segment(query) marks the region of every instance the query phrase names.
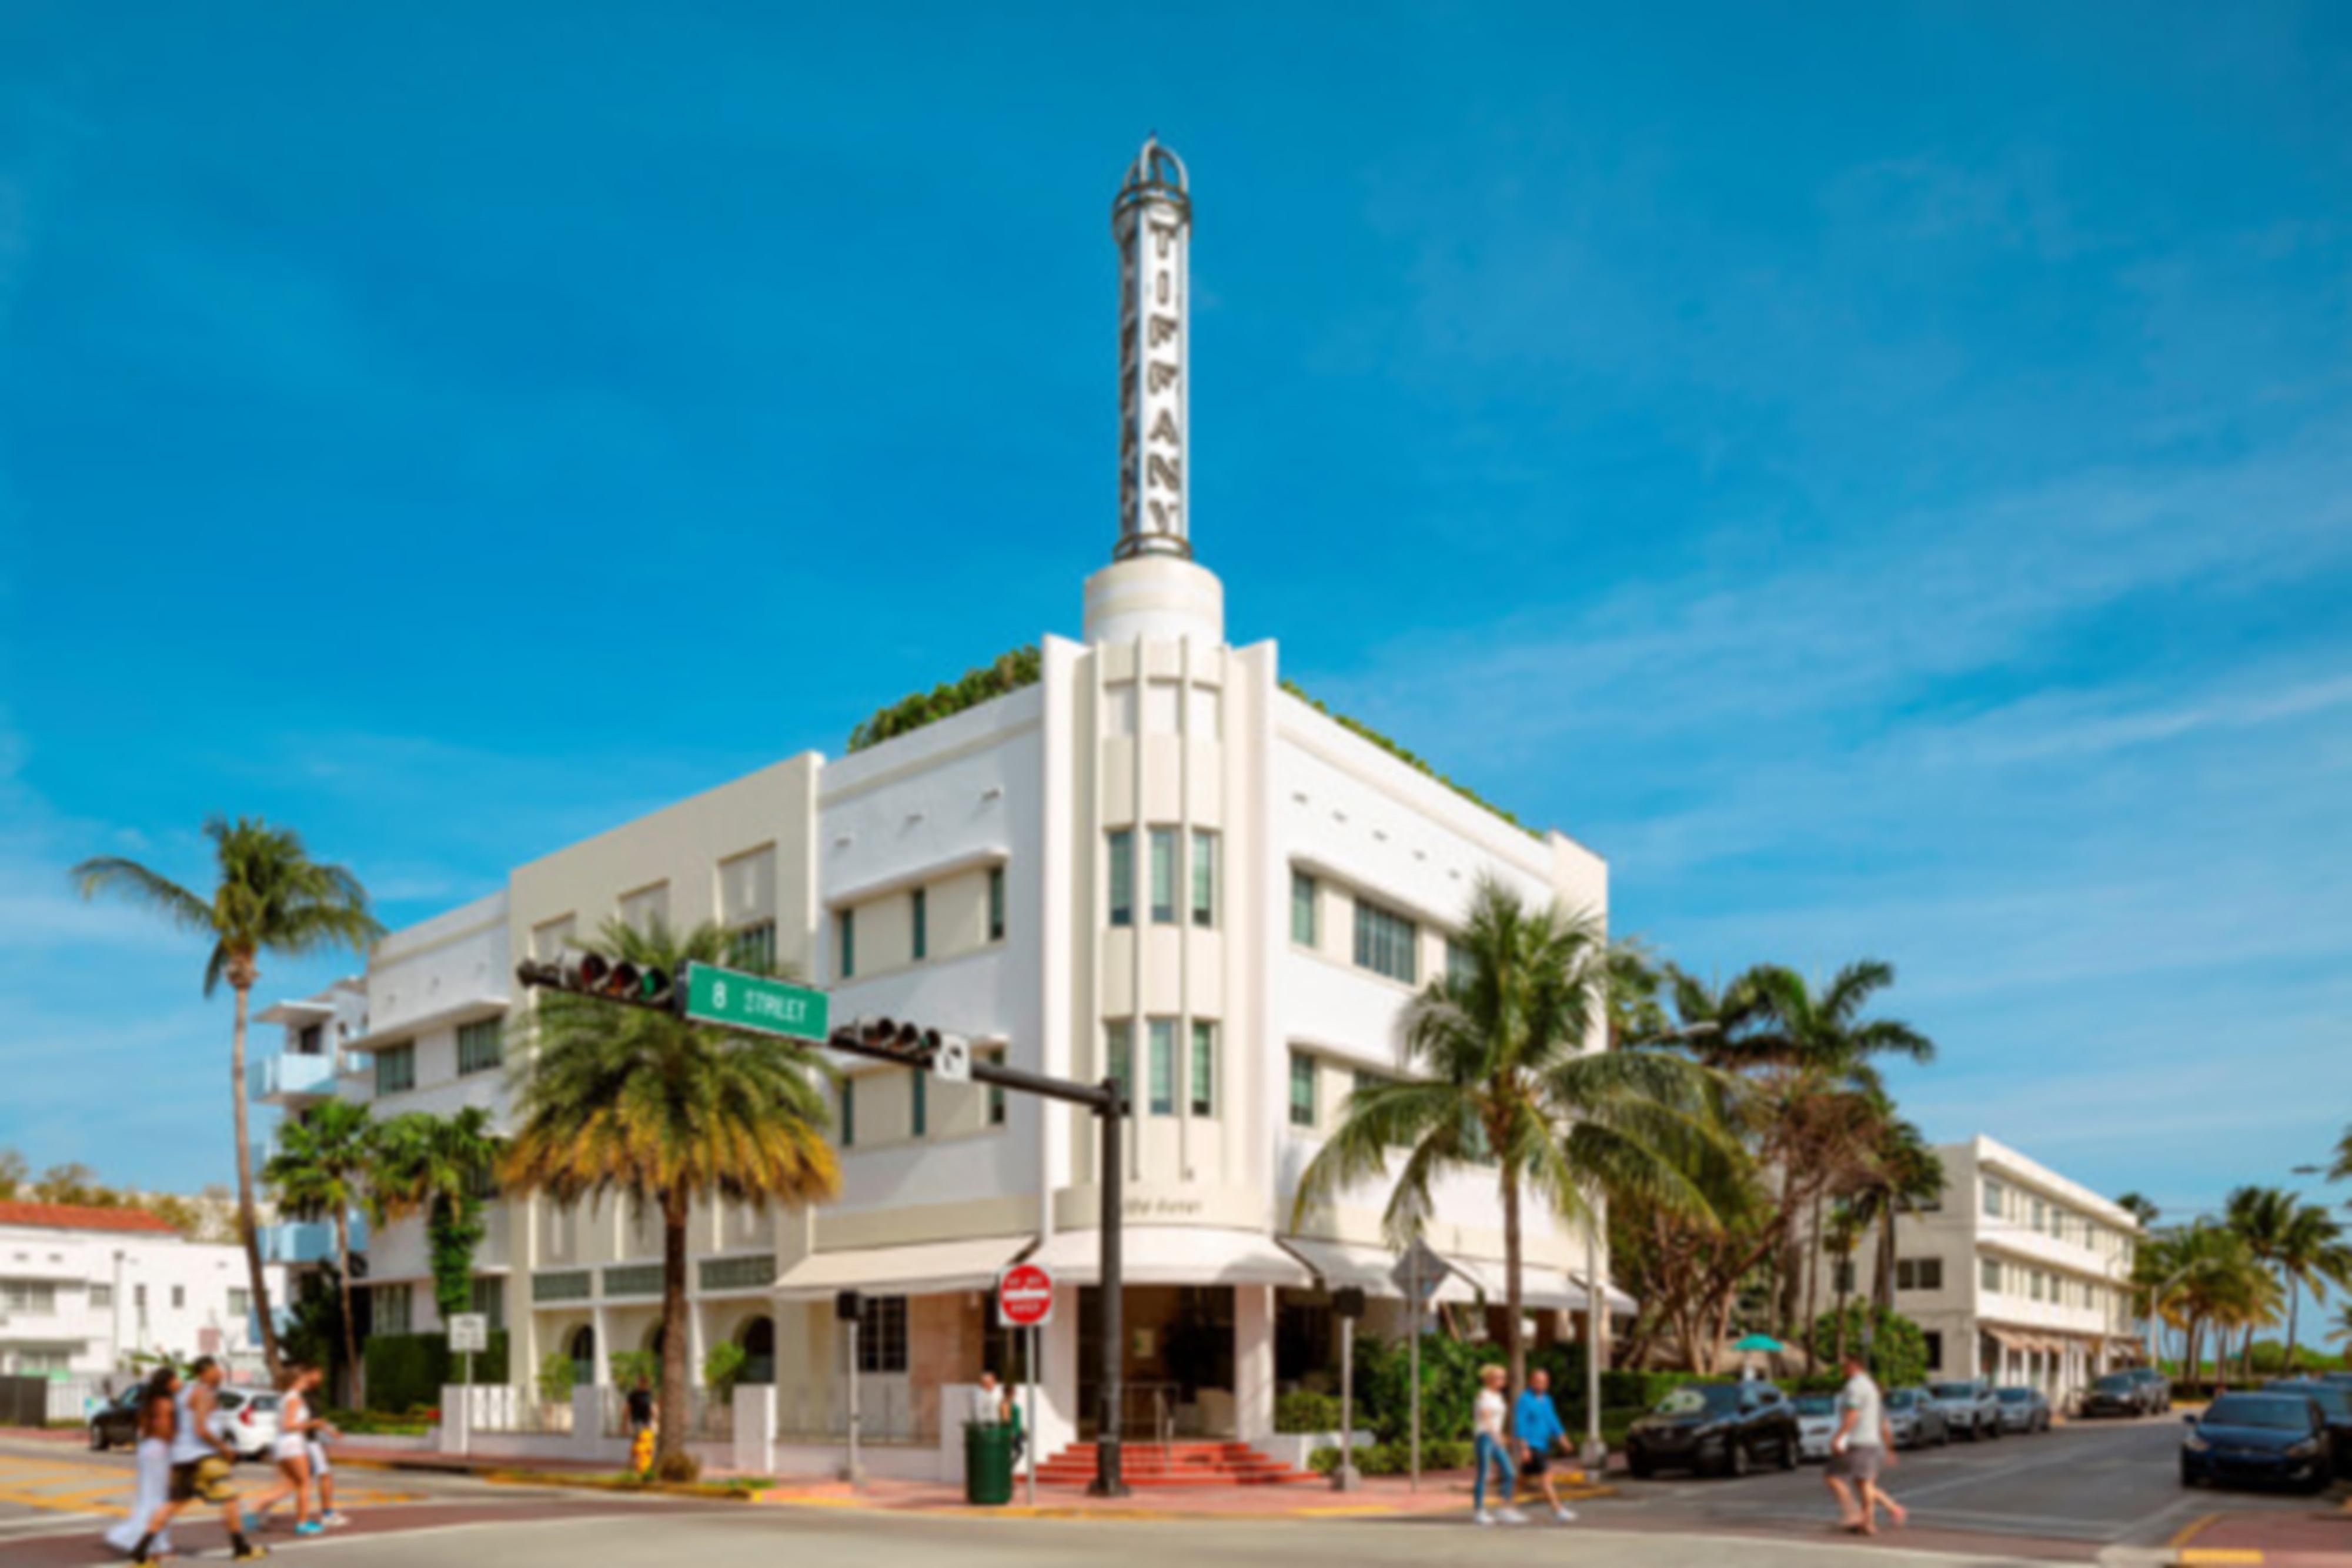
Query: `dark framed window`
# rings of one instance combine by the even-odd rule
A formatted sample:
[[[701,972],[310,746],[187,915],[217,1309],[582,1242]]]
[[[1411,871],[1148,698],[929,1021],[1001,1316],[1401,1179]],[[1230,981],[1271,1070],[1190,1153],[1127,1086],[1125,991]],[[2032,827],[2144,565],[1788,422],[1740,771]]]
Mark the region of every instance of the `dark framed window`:
[[[1173,925],[1177,919],[1178,830],[1171,828],[1152,828],[1150,832],[1150,919],[1157,925]]]
[[[774,969],[776,956],[776,925],[772,920],[744,925],[735,930],[730,936],[730,961],[733,967],[755,973],[767,974]]]
[[[1006,868],[998,866],[989,869],[987,880],[987,904],[988,938],[991,942],[1003,941],[1006,933]]]
[[[840,1082],[838,1093],[838,1126],[840,1145],[845,1148],[853,1146],[856,1141],[856,1082],[855,1078],[845,1077]]]
[[[1411,918],[1359,897],[1355,903],[1354,962],[1360,967],[1410,985],[1417,981],[1417,926]]]
[[[502,1063],[502,1025],[500,1019],[491,1019],[460,1025],[457,1032],[457,1071],[461,1076],[497,1068]]]
[[[846,979],[854,977],[856,970],[856,910],[845,908],[836,915],[836,940],[838,972],[841,978]]]
[[[1176,1019],[1165,1018],[1148,1019],[1150,1086],[1150,1113],[1158,1116],[1174,1115],[1176,1109]]]
[[[1216,925],[1220,837],[1214,831],[1194,830],[1192,838],[1191,921],[1195,927],[1212,928]]]
[[[1294,1051],[1290,1053],[1288,1067],[1288,1120],[1292,1126],[1312,1129],[1318,1123],[1316,1061],[1313,1057],[1304,1052]]]
[[[1318,946],[1318,887],[1315,876],[1294,869],[1291,878],[1291,939],[1295,944],[1311,947]]]
[[[382,1048],[374,1055],[374,1090],[378,1097],[413,1090],[415,1085],[415,1054],[414,1041]]]
[[[1215,1076],[1217,1026],[1213,1021],[1194,1019],[1192,1028],[1190,1071],[1190,1111],[1194,1117],[1208,1117],[1215,1115]]]
[[[1134,923],[1134,835],[1131,830],[1120,829],[1107,833],[1106,847],[1108,864],[1108,923],[1113,926],[1131,926]]]
[[[880,1296],[869,1295],[862,1299],[858,1354],[861,1374],[900,1374],[908,1371],[908,1301],[903,1295]]]
[[[917,887],[910,892],[910,930],[911,957],[919,962],[928,956],[928,908],[927,889]]]

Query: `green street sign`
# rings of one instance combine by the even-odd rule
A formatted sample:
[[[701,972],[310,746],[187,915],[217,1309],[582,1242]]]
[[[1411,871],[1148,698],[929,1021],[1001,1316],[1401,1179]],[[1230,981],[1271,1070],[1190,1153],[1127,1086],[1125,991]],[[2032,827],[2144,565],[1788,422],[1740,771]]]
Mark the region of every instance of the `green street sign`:
[[[821,1042],[828,1037],[829,998],[823,990],[700,963],[687,966],[684,1013],[689,1020]]]

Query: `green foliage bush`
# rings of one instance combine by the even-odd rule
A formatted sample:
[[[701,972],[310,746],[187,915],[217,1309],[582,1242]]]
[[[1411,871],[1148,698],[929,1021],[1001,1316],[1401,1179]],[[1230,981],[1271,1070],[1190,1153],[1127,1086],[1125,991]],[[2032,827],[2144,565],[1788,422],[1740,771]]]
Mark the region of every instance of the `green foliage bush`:
[[[457,1382],[464,1358],[451,1354],[445,1333],[397,1335],[375,1334],[364,1341],[365,1388],[370,1408],[381,1413],[437,1405],[443,1386]],[[502,1329],[489,1333],[487,1350],[472,1356],[473,1380],[480,1384],[502,1384],[509,1381],[509,1334]]]
[[[929,693],[916,693],[878,709],[853,729],[846,742],[846,751],[854,753],[915,730],[1037,682],[1042,676],[1042,657],[1034,645],[1011,650],[986,666],[967,671],[959,680],[936,686]]]
[[[1472,1433],[1471,1416],[1481,1370],[1488,1364],[1508,1364],[1502,1346],[1431,1335],[1422,1341],[1423,1429],[1424,1439],[1467,1440]],[[1411,1420],[1411,1354],[1405,1341],[1391,1343],[1367,1336],[1357,1341],[1355,1378],[1356,1418],[1360,1428],[1374,1431],[1384,1445],[1409,1439]],[[1553,1398],[1564,1422],[1582,1412],[1583,1359],[1580,1347],[1569,1344],[1528,1347],[1528,1365],[1549,1373]],[[1613,1402],[1608,1396],[1604,1374],[1604,1409]]]
[[[1356,1451],[1356,1468],[1361,1475],[1381,1477],[1409,1475],[1412,1469],[1412,1451],[1409,1437],[1406,1441],[1360,1446]],[[1422,1448],[1422,1468],[1424,1472],[1465,1469],[1472,1463],[1473,1445],[1462,1439],[1424,1439]],[[1340,1450],[1334,1445],[1316,1448],[1308,1457],[1308,1467],[1318,1474],[1331,1474],[1338,1467]]]
[[[1896,1388],[1924,1383],[1927,1366],[1924,1334],[1916,1323],[1895,1312],[1880,1309],[1864,1301],[1848,1301],[1844,1310],[1843,1343],[1848,1351],[1860,1351],[1869,1334],[1869,1358],[1874,1377],[1883,1387]],[[1818,1364],[1832,1364],[1838,1349],[1840,1315],[1835,1310],[1821,1314],[1811,1327],[1811,1346]]]
[[[1279,1396],[1275,1404],[1275,1431],[1286,1434],[1310,1434],[1338,1432],[1340,1428],[1341,1415],[1340,1401],[1332,1396],[1298,1390]]]
[[[615,1352],[608,1358],[614,1385],[625,1390],[635,1388],[641,1380],[653,1388],[659,1389],[662,1380],[661,1357],[650,1350]]]
[[[554,1350],[542,1357],[536,1377],[537,1392],[542,1403],[550,1405],[568,1405],[577,1385],[578,1366],[567,1353]]]
[[[730,1400],[734,1388],[741,1377],[748,1360],[748,1354],[742,1345],[731,1340],[719,1340],[709,1346],[704,1357],[703,1378],[713,1397],[722,1402]]]

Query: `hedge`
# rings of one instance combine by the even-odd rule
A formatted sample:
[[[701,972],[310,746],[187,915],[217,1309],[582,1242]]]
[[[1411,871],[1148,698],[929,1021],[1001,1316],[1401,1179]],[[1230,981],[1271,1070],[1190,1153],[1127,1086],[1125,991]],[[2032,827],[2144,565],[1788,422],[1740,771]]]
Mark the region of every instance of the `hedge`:
[[[438,1405],[441,1388],[457,1381],[463,1359],[449,1353],[446,1333],[376,1334],[366,1339],[362,1350],[366,1370],[365,1386],[370,1407],[378,1411],[403,1411]],[[496,1385],[509,1382],[509,1334],[503,1328],[489,1333],[487,1350],[472,1356],[473,1382]]]

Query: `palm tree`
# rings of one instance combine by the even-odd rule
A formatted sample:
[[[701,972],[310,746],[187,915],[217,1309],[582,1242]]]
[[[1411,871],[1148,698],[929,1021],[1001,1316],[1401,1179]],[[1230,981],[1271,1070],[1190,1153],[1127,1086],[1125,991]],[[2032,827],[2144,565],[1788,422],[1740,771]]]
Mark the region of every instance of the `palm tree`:
[[[363,1408],[363,1371],[358,1356],[352,1286],[351,1210],[362,1200],[373,1159],[374,1126],[364,1105],[332,1099],[280,1125],[277,1150],[260,1173],[283,1211],[303,1218],[331,1216],[335,1228],[342,1326],[346,1401],[352,1408]]]
[[[259,1250],[247,1097],[245,1060],[250,992],[259,977],[258,957],[264,952],[299,957],[339,947],[362,953],[383,934],[359,881],[344,867],[311,861],[298,834],[249,817],[230,821],[215,814],[202,830],[212,843],[219,880],[209,901],[132,860],[100,856],[81,862],[69,873],[84,899],[111,892],[149,906],[180,928],[206,936],[214,943],[204,975],[204,993],[210,997],[225,978],[234,993],[231,1075],[241,1239],[267,1364],[274,1379],[280,1370],[276,1332]]]
[[[2160,1216],[2160,1211],[2156,1203],[2134,1190],[2116,1199],[2116,1206],[2130,1215],[2144,1230],[2152,1229]]]
[[[468,1106],[446,1117],[423,1112],[408,1113],[380,1124],[375,1130],[369,1192],[373,1218],[381,1226],[421,1212],[425,1217],[436,1309],[443,1321],[473,1309],[473,1254],[486,1232],[482,1206],[505,1148],[484,1109]]]
[[[1880,1231],[1872,1299],[1882,1311],[1893,1312],[1897,1250],[1896,1222],[1901,1216],[1920,1214],[1940,1201],[1946,1176],[1940,1160],[1917,1125],[1895,1114],[1893,1103],[1881,1098],[1874,1104],[1874,1126],[1865,1155],[1864,1176],[1851,1201],[1864,1227],[1875,1220]]]
[[[2248,1187],[2234,1190],[2225,1203],[2229,1225],[2243,1239],[2255,1260],[2273,1270],[2288,1296],[2288,1314],[2285,1352],[2290,1370],[2297,1352],[2296,1338],[2301,1290],[2318,1289],[2326,1282],[2352,1286],[2352,1248],[2346,1245],[2341,1228],[2324,1208],[2280,1189]]]
[[[827,1121],[821,1069],[811,1051],[783,1040],[694,1024],[668,1013],[619,1006],[566,993],[541,994],[533,1022],[535,1050],[519,1096],[517,1126],[502,1172],[509,1187],[568,1204],[587,1197],[622,1197],[659,1215],[663,1228],[663,1317],[658,1464],[683,1456],[688,1422],[687,1229],[692,1204],[709,1200],[798,1205],[830,1197],[840,1183],[835,1153],[823,1135]],[[741,966],[724,930],[708,922],[679,936],[657,920],[643,932],[616,921],[606,923],[593,951],[677,977],[688,961]]]
[[[1386,1174],[1402,1150],[1384,1218],[1391,1239],[1402,1244],[1420,1234],[1439,1177],[1458,1170],[1493,1173],[1504,1220],[1506,1338],[1514,1386],[1525,1382],[1522,1307],[1523,1202],[1530,1194],[1569,1220],[1599,1223],[1597,1197],[1609,1192],[1702,1210],[1705,1168],[1735,1156],[1714,1123],[1715,1074],[1667,1052],[1585,1050],[1605,1021],[1608,946],[1596,922],[1551,908],[1535,912],[1498,880],[1481,879],[1459,940],[1470,961],[1435,981],[1408,1005],[1401,1023],[1403,1052],[1414,1075],[1364,1085],[1349,1096],[1342,1122],[1301,1176],[1292,1224],[1340,1190]]]

